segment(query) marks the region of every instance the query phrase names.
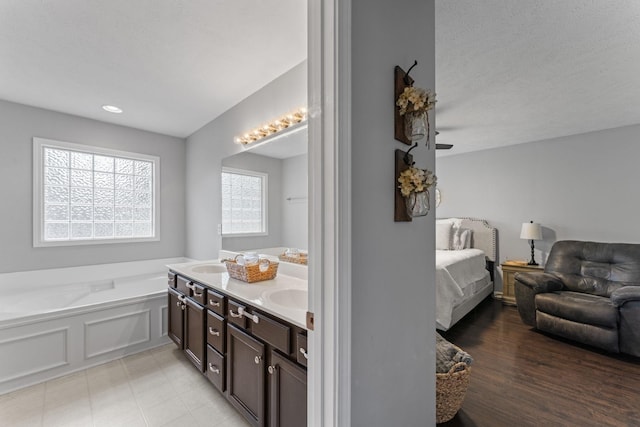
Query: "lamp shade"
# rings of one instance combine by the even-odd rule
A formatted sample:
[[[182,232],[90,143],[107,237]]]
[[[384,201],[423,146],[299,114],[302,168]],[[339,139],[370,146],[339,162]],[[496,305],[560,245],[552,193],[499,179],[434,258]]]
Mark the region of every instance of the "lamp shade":
[[[532,240],[542,240],[542,235],[541,224],[531,222],[522,224],[521,232],[520,237],[521,239]]]

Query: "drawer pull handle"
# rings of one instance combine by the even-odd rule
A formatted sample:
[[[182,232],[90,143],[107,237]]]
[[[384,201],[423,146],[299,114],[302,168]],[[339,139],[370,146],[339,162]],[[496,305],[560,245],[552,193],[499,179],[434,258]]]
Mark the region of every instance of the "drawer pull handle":
[[[213,299],[209,299],[209,303],[211,306],[218,307],[220,306],[220,302],[212,300]]]
[[[305,349],[301,347],[299,350],[300,352],[304,357],[304,358],[308,360],[308,354],[306,350]]]
[[[195,289],[195,285],[191,282],[190,282],[186,284],[186,287],[189,289],[193,290]]]
[[[254,360],[255,364],[260,364],[261,360],[262,360],[261,356],[255,356]]]
[[[220,336],[220,332],[217,330],[210,327],[209,328],[209,333],[212,335],[216,336]]]
[[[209,364],[209,370],[215,374],[220,374],[220,369],[216,366],[210,363]]]
[[[244,307],[238,307],[238,314],[234,313],[232,309],[229,310],[229,313],[232,317],[237,318],[244,316],[250,319],[255,323],[258,324],[259,322],[259,317],[256,315],[251,314],[245,311]]]
[[[181,307],[182,303],[181,301],[177,301],[176,304],[177,307]]]
[[[198,298],[203,296],[203,293],[196,293],[194,290],[194,297],[198,297]]]
[[[272,365],[268,366],[268,373],[272,375],[274,374],[276,370],[276,366]]]

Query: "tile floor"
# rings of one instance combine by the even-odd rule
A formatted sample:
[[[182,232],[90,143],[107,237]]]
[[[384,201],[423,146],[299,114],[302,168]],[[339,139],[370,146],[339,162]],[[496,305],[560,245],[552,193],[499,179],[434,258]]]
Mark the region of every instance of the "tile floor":
[[[213,386],[199,373],[172,343],[164,346],[20,390],[0,396],[0,426],[14,427],[31,426],[55,427],[59,426],[102,427],[175,426],[247,427],[247,423]]]

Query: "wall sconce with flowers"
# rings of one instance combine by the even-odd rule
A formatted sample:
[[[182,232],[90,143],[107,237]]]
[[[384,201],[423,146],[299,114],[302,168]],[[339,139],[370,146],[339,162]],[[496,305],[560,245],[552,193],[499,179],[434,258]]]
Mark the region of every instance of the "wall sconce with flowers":
[[[395,139],[408,145],[410,145],[422,139],[426,136],[426,146],[430,150],[430,132],[429,111],[435,107],[436,99],[436,95],[433,91],[413,86],[414,81],[409,75],[410,71],[418,64],[416,60],[406,73],[399,66],[395,66],[394,75],[395,113]]]
[[[415,167],[410,151],[417,146],[417,143],[406,152],[400,150],[396,150],[396,175],[397,183],[396,192],[395,215],[395,221],[410,221],[415,217],[425,216],[430,212],[430,189],[437,185],[437,176],[431,171]]]

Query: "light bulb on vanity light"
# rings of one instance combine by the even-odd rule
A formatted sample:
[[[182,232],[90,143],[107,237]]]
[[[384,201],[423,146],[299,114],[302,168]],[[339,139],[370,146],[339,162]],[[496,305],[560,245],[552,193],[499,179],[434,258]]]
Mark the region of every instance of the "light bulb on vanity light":
[[[116,106],[112,105],[102,105],[102,109],[106,111],[111,113],[118,114],[122,113],[123,111],[122,109]]]

